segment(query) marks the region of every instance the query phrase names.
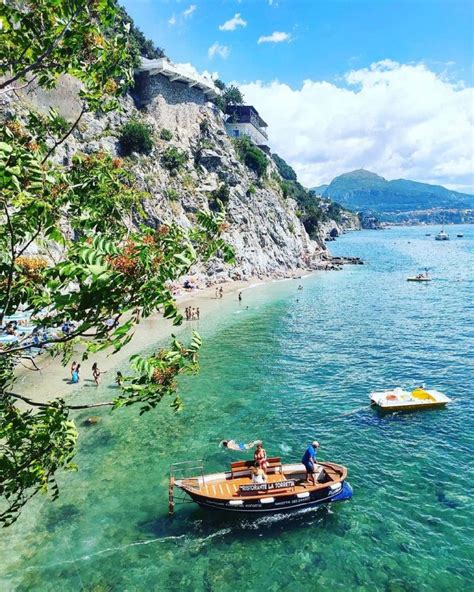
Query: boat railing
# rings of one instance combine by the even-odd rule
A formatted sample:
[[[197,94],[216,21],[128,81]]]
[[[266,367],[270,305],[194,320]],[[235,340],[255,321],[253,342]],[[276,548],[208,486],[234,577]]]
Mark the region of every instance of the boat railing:
[[[195,460],[193,461],[184,461],[170,464],[170,478],[177,479],[185,479],[188,481],[194,481],[197,483],[198,487],[204,483],[204,460]]]
[[[192,501],[182,491],[179,496],[175,497],[174,492],[176,480],[186,480],[186,485],[190,488],[198,491],[204,483],[204,460],[194,460],[192,461],[184,461],[170,464],[169,475],[169,512],[171,515],[174,511],[175,503],[187,503]]]

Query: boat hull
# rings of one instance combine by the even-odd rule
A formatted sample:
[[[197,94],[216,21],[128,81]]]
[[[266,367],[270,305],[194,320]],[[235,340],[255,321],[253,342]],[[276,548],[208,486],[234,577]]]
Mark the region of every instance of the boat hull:
[[[407,412],[442,408],[452,401],[446,395],[436,390],[431,389],[427,390],[421,387],[417,388],[410,392],[404,390],[398,387],[392,390],[371,393],[370,397],[371,405],[381,412]]]
[[[372,401],[371,405],[379,411],[384,413],[387,412],[407,412],[424,410],[433,409],[437,409],[446,407],[447,402],[436,402],[420,404],[415,404],[411,405],[407,404],[403,405],[395,405],[391,406],[383,405],[379,405]]]
[[[345,481],[340,483],[340,489],[335,489],[330,487],[315,491],[309,493],[308,497],[302,498],[295,494],[291,494],[283,496],[249,499],[241,500],[241,505],[234,505],[236,500],[227,500],[211,498],[197,494],[198,493],[184,489],[194,502],[204,509],[217,511],[229,512],[237,514],[263,514],[296,511],[338,501],[342,501],[351,499],[353,495],[352,487]]]
[[[431,278],[407,278],[407,281],[410,282],[430,282],[431,280]]]

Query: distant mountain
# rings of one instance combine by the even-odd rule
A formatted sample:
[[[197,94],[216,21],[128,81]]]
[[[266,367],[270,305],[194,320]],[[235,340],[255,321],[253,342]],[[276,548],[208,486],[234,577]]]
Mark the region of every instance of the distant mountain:
[[[323,195],[324,191],[330,186],[328,184],[324,184],[319,186],[311,188],[311,192],[312,191],[317,195]]]
[[[441,186],[401,179],[389,181],[374,173],[361,169],[337,176],[324,190],[323,196],[331,199],[352,210],[374,212],[381,215],[381,218],[390,219],[394,213],[424,211],[445,209],[454,210],[461,210],[474,208],[474,196],[453,191]],[[315,188],[318,192],[321,188]]]

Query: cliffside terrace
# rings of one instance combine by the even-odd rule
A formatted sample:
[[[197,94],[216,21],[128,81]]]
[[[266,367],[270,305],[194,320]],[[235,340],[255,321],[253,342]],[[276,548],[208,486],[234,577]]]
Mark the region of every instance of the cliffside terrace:
[[[170,82],[179,82],[187,84],[191,88],[196,88],[201,90],[208,99],[213,99],[220,95],[221,91],[216,87],[212,79],[195,73],[180,65],[172,63],[166,58],[152,59],[142,58],[141,65],[137,70],[137,73],[147,72],[151,76],[161,74],[170,80]]]

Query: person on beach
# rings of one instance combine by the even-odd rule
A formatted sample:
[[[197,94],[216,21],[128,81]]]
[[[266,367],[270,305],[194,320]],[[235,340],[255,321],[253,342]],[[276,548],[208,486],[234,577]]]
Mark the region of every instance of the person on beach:
[[[5,330],[6,334],[14,336],[16,335],[16,330],[17,324],[16,326],[15,322],[12,321],[8,323]]]
[[[119,371],[117,371],[116,378],[116,384],[119,386],[117,387],[122,387],[124,380],[122,373]]]
[[[199,320],[200,318],[200,310],[198,306],[196,309],[196,320]]]
[[[268,464],[267,455],[265,450],[263,447],[263,442],[260,441],[257,445],[256,448],[254,455],[254,461],[259,464],[260,468],[266,473],[267,472]]]
[[[71,382],[72,384],[76,384],[78,383],[80,378],[79,374],[80,370],[80,364],[76,364],[73,371],[71,367]]]
[[[97,363],[94,363],[92,367],[92,373],[94,381],[96,384],[98,387],[101,381],[101,377],[100,379],[101,374],[105,374],[107,372],[101,372],[98,367]]]
[[[238,294],[238,298],[239,304],[242,300],[242,293],[240,290]]]
[[[77,362],[73,361],[71,365],[70,373],[71,375],[71,380],[73,375],[77,367]]]
[[[224,288],[220,287],[219,292],[219,297],[222,298],[223,298],[223,289]]]
[[[316,459],[318,450],[320,445],[318,441],[313,441],[307,448],[302,459],[302,463],[305,467],[307,472],[307,481],[316,485],[316,479],[315,475],[316,469]]]

